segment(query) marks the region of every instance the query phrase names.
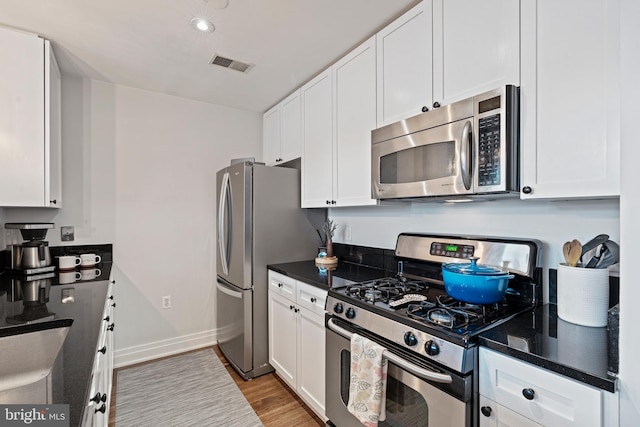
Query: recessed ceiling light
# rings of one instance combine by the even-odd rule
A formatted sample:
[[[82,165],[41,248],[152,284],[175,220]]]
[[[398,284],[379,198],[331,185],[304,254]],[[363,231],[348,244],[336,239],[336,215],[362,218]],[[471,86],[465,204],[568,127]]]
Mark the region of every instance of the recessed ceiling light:
[[[193,27],[195,29],[202,32],[212,32],[216,29],[212,22],[204,18],[194,18],[191,20],[191,24]]]

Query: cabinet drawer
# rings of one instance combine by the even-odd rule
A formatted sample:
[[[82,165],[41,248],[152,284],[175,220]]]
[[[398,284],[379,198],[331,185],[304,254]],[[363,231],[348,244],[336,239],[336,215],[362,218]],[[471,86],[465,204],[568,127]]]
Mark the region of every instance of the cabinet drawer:
[[[540,424],[547,426],[602,426],[602,400],[600,391],[552,372],[484,348],[480,348],[480,359],[479,388],[480,394]]]
[[[296,280],[289,277],[273,271],[269,271],[269,289],[289,299],[294,303],[296,299],[296,289],[297,287]]]
[[[315,313],[322,315],[324,314],[324,309],[327,295],[327,291],[302,282],[297,282],[297,304],[301,307],[305,308]]]

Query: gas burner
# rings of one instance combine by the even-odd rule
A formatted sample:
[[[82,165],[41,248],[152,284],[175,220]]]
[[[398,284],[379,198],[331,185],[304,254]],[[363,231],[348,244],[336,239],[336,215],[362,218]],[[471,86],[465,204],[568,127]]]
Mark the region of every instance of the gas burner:
[[[407,309],[407,314],[410,318],[424,322],[433,324],[450,329],[462,328],[473,322],[482,318],[482,316],[471,311],[467,311],[445,307],[438,307],[433,303],[425,301],[419,304],[410,304]]]
[[[365,300],[373,302],[380,299],[382,295],[382,291],[377,289],[369,289],[363,290],[360,294],[360,296],[364,298]]]

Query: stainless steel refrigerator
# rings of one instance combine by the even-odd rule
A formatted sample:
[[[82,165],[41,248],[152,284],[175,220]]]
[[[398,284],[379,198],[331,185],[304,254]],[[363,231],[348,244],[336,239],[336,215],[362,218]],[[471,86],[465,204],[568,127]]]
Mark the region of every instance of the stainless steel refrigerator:
[[[244,379],[249,379],[274,371],[268,362],[268,277],[266,265],[270,264],[314,259],[320,241],[316,231],[326,215],[326,210],[304,210],[300,208],[300,170],[282,167],[270,167],[246,161],[222,169],[217,174],[217,305],[216,310],[218,341],[219,348],[229,362]]]

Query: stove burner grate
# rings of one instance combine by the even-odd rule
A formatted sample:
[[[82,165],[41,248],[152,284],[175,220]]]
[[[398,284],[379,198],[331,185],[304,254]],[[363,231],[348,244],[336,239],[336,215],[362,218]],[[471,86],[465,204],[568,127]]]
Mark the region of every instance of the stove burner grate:
[[[434,303],[425,304],[424,302],[420,304],[410,304],[407,309],[407,313],[410,318],[444,327],[450,329],[462,328],[466,326],[470,323],[480,319],[480,316],[476,313],[453,308],[443,307],[436,307]]]

